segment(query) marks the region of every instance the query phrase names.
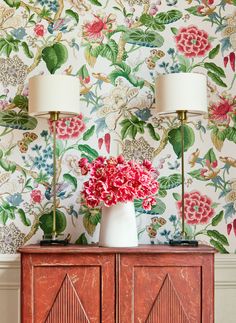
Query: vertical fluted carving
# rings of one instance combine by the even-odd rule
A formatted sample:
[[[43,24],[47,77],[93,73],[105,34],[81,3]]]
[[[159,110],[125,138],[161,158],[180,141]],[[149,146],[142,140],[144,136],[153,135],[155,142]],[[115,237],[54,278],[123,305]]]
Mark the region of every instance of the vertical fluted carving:
[[[51,308],[45,321],[45,323],[88,323],[90,322],[83,307],[78,295],[73,285],[73,284],[68,275],[66,275],[59,290],[54,302]]]
[[[145,323],[189,323],[189,319],[188,319],[183,307],[168,274],[167,273],[164,280],[161,288],[155,300],[147,318]]]

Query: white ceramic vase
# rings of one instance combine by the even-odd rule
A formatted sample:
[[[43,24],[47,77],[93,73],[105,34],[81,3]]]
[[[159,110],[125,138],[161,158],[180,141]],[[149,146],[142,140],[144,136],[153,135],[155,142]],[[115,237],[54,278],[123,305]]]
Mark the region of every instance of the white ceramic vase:
[[[115,205],[109,207],[103,206],[102,209],[101,223],[100,227],[99,242],[99,246],[108,247],[133,247],[138,246],[137,228],[136,223],[135,211],[133,202],[128,202],[126,203],[118,203]]]

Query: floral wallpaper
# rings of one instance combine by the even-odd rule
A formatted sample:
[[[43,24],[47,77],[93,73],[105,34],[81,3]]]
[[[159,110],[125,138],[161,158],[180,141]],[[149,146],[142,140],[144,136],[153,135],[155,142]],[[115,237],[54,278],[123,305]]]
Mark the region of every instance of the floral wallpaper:
[[[97,242],[101,215],[100,208],[89,209],[82,203],[80,193],[84,180],[77,162],[82,156],[91,161],[100,155],[115,156],[122,153],[126,159],[151,160],[159,173],[158,179],[160,188],[156,197],[157,204],[149,211],[143,210],[139,200],[135,201],[139,243],[166,243],[171,238],[176,237],[181,229],[179,218],[181,204],[180,131],[178,119],[159,117],[155,110],[155,79],[158,74],[185,72],[204,73],[208,79],[209,118],[189,119],[185,127],[185,168],[186,230],[189,236],[211,245],[223,253],[236,253],[236,157],[235,153],[236,135],[236,80],[235,65],[236,43],[236,0],[71,0],[0,0],[0,253],[15,253],[18,247],[24,244],[39,242],[43,233],[51,232],[52,224],[52,196],[51,191],[53,170],[51,125],[45,120],[28,116],[28,79],[37,74],[68,74],[79,78],[81,85],[80,115],[70,119],[59,120],[57,124],[57,198],[58,202],[57,217],[57,231],[71,234],[71,241],[80,244]]]

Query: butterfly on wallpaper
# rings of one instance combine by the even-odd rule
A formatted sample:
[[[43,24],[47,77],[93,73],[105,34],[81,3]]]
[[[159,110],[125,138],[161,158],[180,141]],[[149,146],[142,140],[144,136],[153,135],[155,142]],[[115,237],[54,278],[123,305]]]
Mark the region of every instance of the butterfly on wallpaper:
[[[145,63],[146,62],[148,68],[150,69],[154,69],[156,65],[156,62],[166,54],[161,50],[154,49],[150,51],[150,55],[147,59],[146,57]]]
[[[19,148],[19,149],[22,153],[26,153],[28,149],[29,144],[31,143],[39,137],[34,133],[30,132],[26,132],[23,134],[23,138],[17,142],[17,144]]]
[[[152,217],[151,220],[151,224],[146,227],[146,229],[150,238],[155,238],[157,234],[157,230],[165,224],[166,224],[166,220],[164,218],[160,217]]]

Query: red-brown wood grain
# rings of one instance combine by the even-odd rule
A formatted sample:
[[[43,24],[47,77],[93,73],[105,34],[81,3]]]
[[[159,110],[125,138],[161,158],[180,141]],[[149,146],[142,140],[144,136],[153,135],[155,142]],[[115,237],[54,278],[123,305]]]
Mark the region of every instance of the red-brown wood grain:
[[[208,246],[190,247],[175,247],[164,245],[144,245],[133,248],[106,248],[95,246],[85,246],[71,245],[64,247],[53,246],[40,248],[37,244],[20,248],[22,259],[21,318],[23,323],[82,323],[86,322],[97,323],[139,323],[214,323],[214,249]]]

